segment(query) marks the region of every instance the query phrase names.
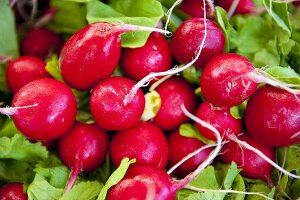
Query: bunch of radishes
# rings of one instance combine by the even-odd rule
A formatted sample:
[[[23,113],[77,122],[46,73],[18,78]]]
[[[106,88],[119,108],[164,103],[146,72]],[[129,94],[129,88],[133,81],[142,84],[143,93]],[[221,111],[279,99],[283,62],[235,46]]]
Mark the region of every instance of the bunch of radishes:
[[[131,165],[124,178],[109,190],[107,199],[174,199],[177,191],[184,187],[218,156],[225,163],[235,162],[242,169],[241,174],[246,177],[265,181],[271,188],[273,184],[271,173],[273,167],[294,178],[300,177],[285,170],[276,164],[274,148],[297,144],[300,140],[300,92],[293,85],[282,82],[269,76],[262,70],[258,69],[245,57],[237,53],[225,53],[226,37],[220,26],[213,20],[214,6],[212,1],[184,0],[178,8],[190,17],[181,24],[172,35],[159,27],[153,28],[121,23],[99,22],[89,24],[68,38],[65,43],[58,34],[44,28],[36,28],[29,31],[21,42],[21,57],[7,61],[6,81],[13,97],[10,107],[0,108],[1,113],[11,116],[17,129],[31,141],[41,141],[46,144],[54,141],[58,143],[58,154],[61,159],[72,171],[65,189],[66,193],[73,187],[79,172],[90,172],[101,166],[108,153],[114,166],[118,167],[124,158],[136,159],[135,163]],[[228,11],[229,15],[255,13],[255,6],[252,0],[228,1],[219,0],[214,2]],[[133,31],[141,31],[152,32],[143,46],[138,48],[122,48],[121,35]],[[200,134],[212,142],[208,145],[195,138],[180,135],[179,126],[193,119]],[[81,92],[86,93],[90,102],[88,108],[93,119],[85,122],[75,120],[81,99],[74,95]],[[59,69],[62,80],[55,79],[46,71],[44,59],[55,53],[59,55]],[[178,73],[192,67],[202,71],[198,85],[189,83]],[[247,105],[242,119],[234,118],[229,109],[242,104]],[[0,194],[17,190],[22,191],[16,183],[0,188]],[[123,76],[113,74],[119,64]],[[202,100],[194,91],[200,87]],[[181,63],[177,68],[172,66]]]

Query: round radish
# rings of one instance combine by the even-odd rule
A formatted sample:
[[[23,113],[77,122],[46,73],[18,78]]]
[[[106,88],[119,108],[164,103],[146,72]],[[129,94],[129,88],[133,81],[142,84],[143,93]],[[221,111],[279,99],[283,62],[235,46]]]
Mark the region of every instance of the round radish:
[[[171,177],[164,171],[162,169],[149,166],[141,166],[139,167],[134,167],[129,169],[124,179],[120,181],[117,185],[113,186],[109,191],[107,197],[108,200],[139,199],[153,199],[170,200],[174,200],[175,198],[176,189],[173,185]]]
[[[49,76],[45,69],[45,65],[44,61],[36,57],[30,56],[24,56],[19,58],[12,61],[9,61],[7,65],[6,76],[7,83],[9,88],[13,95],[14,94],[21,88],[21,87],[30,82],[37,79],[44,78],[48,77]]]
[[[136,162],[133,166],[147,165],[156,166],[154,167],[163,168],[166,166],[168,159],[168,153],[169,153],[167,141],[164,135],[159,128],[152,124],[147,122],[139,122],[134,126],[128,129],[119,132],[114,136],[110,145],[110,155],[113,162],[115,166],[118,166],[124,157],[135,158]]]
[[[71,168],[72,172],[70,176],[69,181],[67,185],[66,190],[67,191],[72,187],[80,171],[90,171],[94,170],[102,164],[105,160],[108,149],[109,143],[109,137],[107,133],[101,128],[94,124],[85,124],[76,122],[68,132],[63,136],[59,140],[58,145],[59,155],[62,160]]]
[[[265,181],[270,185],[272,185],[271,175],[272,169],[272,165],[266,161],[260,156],[254,152],[245,148],[244,148],[234,141],[230,141],[225,144],[222,148],[220,156],[223,162],[227,163],[231,163],[233,160],[239,167],[243,168],[241,174],[249,178],[257,179],[261,179]],[[259,150],[270,159],[273,161],[275,160],[275,154],[272,148],[263,145],[259,143],[245,134],[241,136],[240,135],[239,139],[246,142],[253,147]]]
[[[28,198],[27,194],[23,192],[23,184],[21,183],[8,183],[0,188],[0,200],[27,200]]]
[[[237,135],[240,133],[242,124],[240,120],[234,118],[231,114],[229,108],[221,108],[215,107],[211,104],[207,102],[202,102],[204,103],[201,103],[196,113],[196,116],[201,119],[207,122],[213,126],[220,132],[221,136],[224,140],[228,140],[228,136],[232,134]],[[197,123],[196,126],[198,130],[202,135],[211,140],[215,141],[216,139],[215,135],[213,132]]]
[[[172,166],[178,162],[184,157],[190,153],[191,153],[197,149],[204,146],[205,144],[199,140],[198,139],[185,137],[180,135],[178,131],[174,131],[176,132],[171,133],[168,138],[169,150],[169,166]],[[174,172],[176,176],[181,178],[187,175],[192,172],[206,159],[207,159],[212,150],[213,149],[209,148],[202,151],[196,155],[186,161],[177,168]]]
[[[48,78],[43,78],[31,82],[22,87],[15,95],[12,102],[12,107],[24,107],[29,106],[26,108],[21,108],[16,110],[13,114],[12,118],[17,128],[28,138],[34,140],[50,140],[62,136],[72,125],[75,119],[77,110],[75,97],[69,87],[62,83],[56,80]]]
[[[162,101],[161,106],[155,118],[154,119],[154,123],[163,130],[172,130],[176,128],[181,124],[188,121],[190,120],[185,116],[180,107],[183,103],[187,109],[191,112],[195,112],[197,108],[198,102],[197,98],[191,85],[184,80],[178,77],[173,77],[160,84],[156,89],[160,96]]]
[[[45,59],[49,54],[54,53],[59,54],[61,49],[62,49],[64,42],[60,36],[56,33],[44,28],[36,28],[29,31],[23,40],[22,39],[21,46],[21,51],[22,55],[29,55],[38,57],[42,59]]]
[[[225,10],[229,12],[231,9],[233,13],[234,14],[246,14],[253,13],[255,8],[255,4],[254,4],[253,0],[217,0],[216,3],[216,5],[221,7],[225,9]]]
[[[204,16],[204,10],[203,1],[201,0],[183,0],[179,7],[179,9],[183,11],[192,17],[197,18],[203,18]],[[206,9],[207,11],[207,7],[206,5]]]
[[[284,90],[276,88],[271,86],[265,85],[257,90],[250,98],[246,108],[245,115],[245,122],[247,129],[252,136],[258,141],[266,145],[274,147],[279,147],[291,145],[300,142],[300,100],[299,102],[300,95],[296,96]]]
[[[142,115],[145,105],[145,100],[143,92],[139,89],[134,98],[130,103],[124,105],[124,99],[134,85],[134,81],[123,77],[118,76],[114,77],[110,77],[102,81],[93,89],[90,100],[90,104],[91,112],[97,124],[101,127],[108,130],[121,130],[126,129],[132,126],[139,121]]]
[[[143,47],[137,48],[132,49],[128,48],[123,49],[121,56],[120,64],[121,68],[125,75],[134,80],[139,81],[150,73],[155,72],[159,72],[169,70],[171,67],[172,62],[172,58],[170,48],[168,43],[164,36],[159,33],[151,33],[146,43]]]
[[[174,56],[179,62],[183,63],[187,63],[193,60],[203,39],[205,26],[204,25],[204,18],[192,18],[187,20],[180,25],[176,30],[171,40],[171,50]],[[212,59],[218,55],[224,53],[225,43],[225,37],[222,31],[214,21],[206,19],[207,30],[207,34],[202,51],[199,57],[195,63],[195,65],[199,67],[203,67]]]
[[[221,107],[231,107],[237,105],[241,103],[249,97],[256,90],[257,84],[250,75],[255,69],[252,63],[248,59],[243,56],[236,54],[231,53],[227,54],[220,55],[215,58],[208,63],[204,69],[202,74],[200,78],[200,85],[202,93],[205,99],[209,102],[216,106]]]

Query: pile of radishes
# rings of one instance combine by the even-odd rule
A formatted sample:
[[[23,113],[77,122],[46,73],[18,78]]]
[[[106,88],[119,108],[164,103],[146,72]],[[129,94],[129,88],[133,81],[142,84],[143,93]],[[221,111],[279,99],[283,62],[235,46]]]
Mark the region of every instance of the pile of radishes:
[[[106,199],[176,199],[176,193],[183,188],[191,189],[188,184],[209,165],[219,162],[227,164],[235,162],[241,170],[240,174],[249,179],[261,179],[271,188],[278,183],[272,177],[272,171],[278,171],[296,180],[300,178],[299,171],[288,171],[276,161],[276,148],[295,146],[300,142],[300,94],[299,85],[276,79],[263,70],[256,68],[249,58],[237,52],[228,52],[228,37],[214,16],[216,5],[224,8],[228,13],[228,17],[235,15],[257,15],[261,13],[252,0],[218,0],[214,2],[210,0],[185,0],[175,2],[163,20],[155,28],[124,23],[97,22],[87,25],[71,35],[61,35],[47,28],[47,24],[56,13],[49,7],[49,1],[31,1],[41,6],[11,1],[11,6],[15,13],[18,25],[26,24],[27,28],[21,39],[20,46],[21,56],[17,58],[1,55],[1,60],[6,63],[6,81],[10,92],[11,102],[0,109],[0,113],[11,118],[18,131],[33,143],[42,142],[52,154],[56,154],[71,171],[63,193],[68,193],[74,186],[80,173],[89,173],[98,169],[106,162],[111,162],[117,169],[125,158],[135,159],[122,179],[108,190]],[[27,199],[26,190],[22,191],[22,183],[4,183],[0,191],[0,199]],[[122,35],[129,32],[146,32],[150,34],[143,46],[135,48],[122,48]],[[179,5],[174,12],[182,16],[183,22],[172,32],[167,30],[175,5]],[[187,123],[195,127],[196,137],[187,137],[179,127]],[[58,56],[56,73],[48,69],[49,65],[54,54]],[[26,9],[37,9],[35,19],[26,18]],[[185,77],[184,73],[193,68],[196,83]],[[244,111],[239,117],[233,116],[232,109]],[[89,118],[80,117],[83,111]]]

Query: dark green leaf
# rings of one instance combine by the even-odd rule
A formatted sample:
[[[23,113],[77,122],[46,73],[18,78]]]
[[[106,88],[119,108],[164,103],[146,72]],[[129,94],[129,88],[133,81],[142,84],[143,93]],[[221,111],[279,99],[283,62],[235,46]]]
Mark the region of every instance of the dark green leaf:
[[[199,84],[200,78],[202,71],[201,69],[197,69],[193,66],[192,66],[188,68],[182,72],[182,76],[189,82],[193,84]]]
[[[16,134],[20,134],[20,133],[17,129],[12,119],[11,118],[7,118],[9,119],[6,119],[0,132],[0,137],[4,137],[3,136],[11,138],[12,137]]]

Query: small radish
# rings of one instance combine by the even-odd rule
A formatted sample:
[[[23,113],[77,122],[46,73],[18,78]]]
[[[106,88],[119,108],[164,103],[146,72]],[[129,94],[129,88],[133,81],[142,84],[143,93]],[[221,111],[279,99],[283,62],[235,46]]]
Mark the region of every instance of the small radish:
[[[185,116],[180,107],[183,103],[189,111],[193,113],[197,110],[198,100],[191,85],[183,79],[177,77],[173,77],[160,84],[156,89],[159,94],[161,98],[162,103],[160,108],[157,114],[154,119],[154,123],[163,130],[172,130],[177,128],[181,124],[190,120]]]
[[[6,75],[6,80],[9,88],[13,95],[14,94],[21,88],[21,87],[30,82],[37,79],[49,77],[49,76],[45,69],[45,65],[44,61],[36,57],[30,56],[24,56],[8,62],[7,66]]]
[[[196,67],[203,67],[212,59],[218,55],[223,54],[225,47],[225,37],[222,31],[214,21],[208,19],[204,20],[203,18],[191,18],[182,23],[175,31],[171,40],[171,50],[174,56],[179,62],[183,63],[187,63],[193,60],[196,56],[199,47],[204,37],[204,31],[205,27],[203,22],[206,21],[207,27],[207,34],[201,54],[195,63]]]
[[[132,126],[137,123],[140,119],[143,113],[145,105],[145,100],[143,92],[139,89],[134,98],[130,103],[124,104],[125,97],[129,92],[134,85],[133,81],[124,77],[118,76],[106,78],[102,81],[93,89],[90,100],[90,106],[91,112],[97,124],[101,127],[108,130],[121,130],[126,129]]]
[[[49,140],[57,138],[63,135],[72,125],[75,119],[77,110],[75,97],[68,86],[56,80],[48,78],[43,78],[31,82],[22,87],[16,94],[13,99],[11,108],[1,108],[0,112],[8,115],[12,115],[12,118],[17,128],[28,138],[34,140]]]
[[[255,5],[253,1],[254,0],[217,0],[216,3],[216,5],[221,7],[225,9],[227,11],[229,16],[231,16],[235,14],[248,14],[253,13],[255,9]]]
[[[81,171],[90,171],[94,170],[98,167],[105,161],[106,155],[108,151],[109,141],[109,137],[107,133],[101,128],[94,124],[85,124],[76,122],[68,132],[63,136],[59,140],[58,145],[59,155],[62,160],[70,167],[72,171],[68,182],[65,191],[69,191],[72,187],[76,180],[76,178]]]
[[[90,90],[101,80],[110,76],[116,67],[119,61],[121,50],[121,40],[120,35],[130,31],[156,31],[163,32],[159,29],[123,24],[115,24],[104,22],[96,22],[85,27],[76,33],[67,41],[62,50],[60,57],[60,67],[63,79],[72,87],[79,90]]]
[[[272,185],[271,174],[272,170],[272,166],[260,156],[254,152],[245,148],[234,141],[230,141],[225,144],[222,148],[220,156],[223,162],[227,163],[231,163],[233,161],[242,168],[241,174],[249,178],[257,179],[261,179],[268,183],[268,185]],[[270,159],[274,161],[275,159],[275,153],[273,149],[269,147],[263,145],[259,143],[245,134],[241,136],[240,135],[239,139],[246,142],[253,147],[259,150]]]
[[[203,147],[205,144],[199,140],[195,138],[191,138],[185,137],[180,135],[178,131],[174,131],[174,132],[170,134],[168,138],[169,150],[169,166],[173,166],[174,165],[178,162],[184,157],[190,153],[201,147]],[[174,173],[177,177],[181,178],[187,175],[195,170],[203,161],[207,159],[212,150],[211,148],[207,148],[209,149],[205,149],[191,158],[186,161],[177,168],[174,172]]]
[[[148,165],[160,168],[164,168],[167,164],[169,151],[167,141],[163,133],[159,128],[152,124],[148,122],[140,122],[135,125],[129,129],[123,130],[114,135],[110,145],[110,154],[112,161],[115,166],[119,166],[121,161],[124,157],[133,158],[137,159],[133,166]]]
[[[196,116],[201,119],[207,122],[213,126],[220,132],[221,136],[224,140],[228,140],[228,135],[232,134],[237,135],[240,133],[242,124],[240,119],[235,119],[231,114],[229,108],[221,108],[215,107],[211,104],[207,102],[204,102],[200,104],[196,113]],[[205,128],[199,124],[196,124],[196,127],[201,134],[207,138],[211,140],[215,141],[216,139],[213,132],[206,128]]]
[[[296,96],[284,90],[280,89],[270,86],[266,85],[258,89],[250,98],[245,111],[245,122],[247,129],[252,136],[258,141],[266,145],[273,147],[281,147],[291,145],[300,142],[300,95]]]
[[[24,39],[22,40],[21,45],[21,51],[22,55],[29,55],[38,57],[42,59],[45,59],[49,54],[54,53],[59,54],[61,49],[62,49],[64,42],[60,36],[60,35],[45,28],[35,28],[28,32]]]
[[[159,33],[155,33],[151,33],[146,43],[143,47],[135,48],[124,48],[121,55],[120,64],[122,70],[126,76],[136,81],[138,81],[150,73],[164,71],[171,69],[172,59],[170,48],[168,43],[164,36]]]
[[[27,200],[28,198],[27,194],[23,192],[23,184],[21,183],[8,183],[0,188],[0,200]]]

